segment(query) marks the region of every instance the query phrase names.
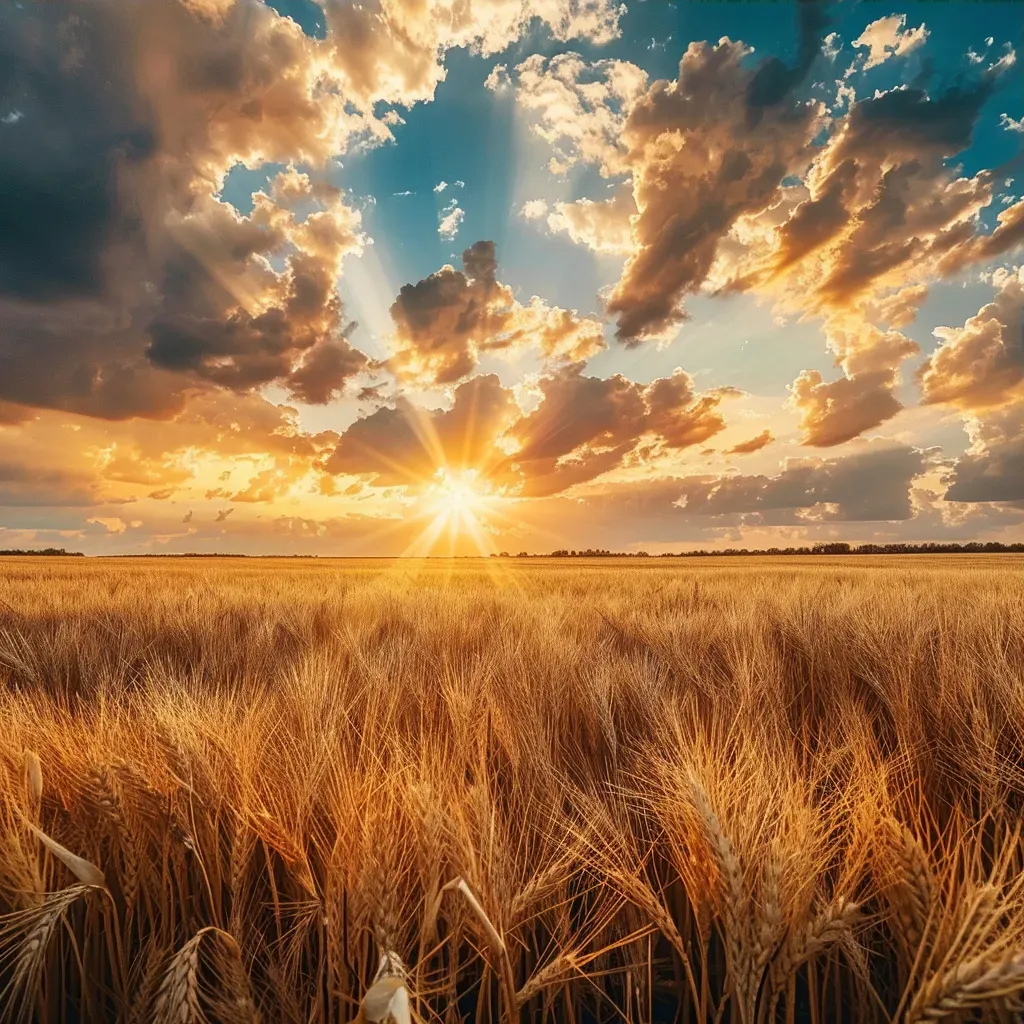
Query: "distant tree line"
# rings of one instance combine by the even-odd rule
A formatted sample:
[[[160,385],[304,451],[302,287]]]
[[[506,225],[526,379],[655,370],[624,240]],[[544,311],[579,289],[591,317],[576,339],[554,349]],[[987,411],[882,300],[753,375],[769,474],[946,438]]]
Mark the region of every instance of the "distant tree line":
[[[906,543],[853,545],[845,542],[827,542],[810,546],[760,549],[732,548],[717,550],[696,550],[662,554],[657,557],[785,556],[820,555],[860,555],[986,553],[1024,553],[1024,542],[1007,544],[998,542],[930,543],[910,544]],[[558,549],[543,557],[565,558],[570,557],[594,558],[601,557],[649,557],[648,551],[616,552],[605,549]],[[508,552],[501,552],[497,557],[511,557]],[[517,557],[532,557],[526,552],[520,552]]]
[[[0,556],[62,556],[85,557],[83,552],[68,551],[62,548],[47,548],[43,549],[6,549],[0,550]]]

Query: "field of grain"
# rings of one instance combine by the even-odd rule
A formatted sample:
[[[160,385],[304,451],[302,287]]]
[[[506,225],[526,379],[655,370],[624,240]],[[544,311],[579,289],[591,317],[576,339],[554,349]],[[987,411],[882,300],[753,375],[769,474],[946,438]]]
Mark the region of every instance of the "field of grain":
[[[424,1021],[692,1022],[1012,1020],[1024,981],[1024,558],[1013,556],[879,558],[385,561],[0,559],[0,1021],[265,1022]]]

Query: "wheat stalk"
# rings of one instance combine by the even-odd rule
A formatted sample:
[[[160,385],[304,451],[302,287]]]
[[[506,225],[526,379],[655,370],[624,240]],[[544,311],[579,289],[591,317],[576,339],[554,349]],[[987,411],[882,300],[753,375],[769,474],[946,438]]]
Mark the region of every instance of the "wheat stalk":
[[[95,888],[87,884],[80,884],[46,895],[38,906],[0,916],[0,966],[9,961],[12,965],[9,979],[0,993],[0,1019],[11,1023],[31,1017],[33,1001],[39,992],[47,953],[52,937],[74,903]]]
[[[985,954],[961,962],[943,972],[935,974],[921,986],[908,1008],[905,1019],[906,1024],[921,1024],[957,1014],[961,1015],[1008,997],[1014,996],[1024,988],[1024,952],[995,957]]]

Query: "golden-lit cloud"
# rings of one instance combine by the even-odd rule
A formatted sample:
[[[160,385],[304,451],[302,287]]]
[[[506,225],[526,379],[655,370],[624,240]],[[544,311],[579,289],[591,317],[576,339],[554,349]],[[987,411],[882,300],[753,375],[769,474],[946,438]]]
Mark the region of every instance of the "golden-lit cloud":
[[[482,355],[489,352],[512,354],[529,347],[547,362],[574,362],[585,360],[605,347],[602,322],[566,310],[550,307],[536,295],[526,304],[518,302],[510,288],[497,280],[497,263],[494,242],[478,241],[462,253],[462,271],[447,265],[425,279],[403,287],[390,310],[395,326],[394,351],[388,364],[401,380],[429,384],[448,384],[464,378],[475,370]]]
[[[1024,307],[1024,267],[1012,272],[1002,270],[994,277],[998,290],[994,300],[968,319],[961,328],[938,327],[934,332],[941,344],[922,366],[919,374],[924,402],[932,404],[950,404],[969,411],[996,407],[1012,402],[1024,403],[1024,323],[1021,318]]]

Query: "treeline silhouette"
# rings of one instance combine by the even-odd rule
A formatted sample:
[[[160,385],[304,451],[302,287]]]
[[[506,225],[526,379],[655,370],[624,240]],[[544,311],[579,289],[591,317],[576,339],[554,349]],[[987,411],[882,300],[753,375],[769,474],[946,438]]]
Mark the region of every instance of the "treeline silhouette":
[[[84,557],[84,553],[80,552],[71,551],[61,548],[47,548],[43,549],[4,549],[0,550],[0,556],[59,556]]]
[[[733,548],[662,553],[659,557],[783,556],[820,555],[883,555],[906,554],[939,554],[1024,553],[1024,542],[1007,544],[999,542],[935,543],[910,544],[906,543],[853,545],[845,542],[828,542],[811,546],[759,549]],[[605,549],[584,549],[579,550],[559,549],[543,557],[581,557],[585,558],[608,557],[649,557],[648,552],[616,552]],[[515,557],[531,557],[524,551]],[[497,557],[511,557],[505,551]]]

